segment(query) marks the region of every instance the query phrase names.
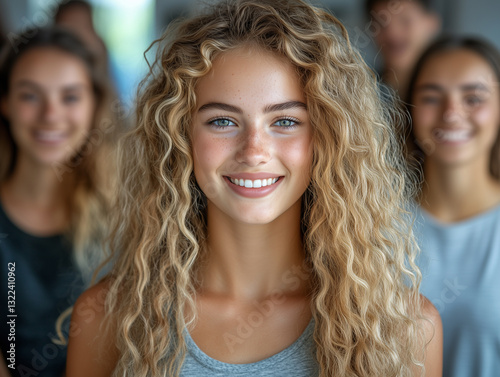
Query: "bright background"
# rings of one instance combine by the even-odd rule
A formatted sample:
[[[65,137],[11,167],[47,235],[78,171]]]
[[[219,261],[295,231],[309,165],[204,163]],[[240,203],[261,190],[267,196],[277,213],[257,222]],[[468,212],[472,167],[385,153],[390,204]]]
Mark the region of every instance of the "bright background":
[[[187,16],[195,12],[211,0],[89,0],[94,8],[94,20],[96,29],[107,45],[110,55],[112,72],[118,89],[124,101],[130,105],[133,100],[138,82],[144,77],[147,67],[143,54],[152,41],[161,35],[168,22],[179,16]],[[435,5],[442,17],[444,32],[479,35],[487,38],[500,48],[500,0],[436,0]],[[0,0],[0,20],[6,33],[12,32],[17,33],[28,26],[44,26],[50,24],[50,17],[57,6],[58,0]],[[363,10],[363,0],[316,0],[312,2],[327,8],[343,21],[351,35],[352,42],[358,46],[369,64],[377,67],[376,52],[366,31],[367,23]]]

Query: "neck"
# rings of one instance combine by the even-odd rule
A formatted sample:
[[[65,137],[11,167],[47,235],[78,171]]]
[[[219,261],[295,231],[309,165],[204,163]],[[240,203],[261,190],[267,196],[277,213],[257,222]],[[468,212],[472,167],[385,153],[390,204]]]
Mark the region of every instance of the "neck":
[[[451,167],[447,166],[441,166],[430,161],[426,161],[424,165],[424,170],[425,182],[423,186],[421,198],[421,204],[427,211],[440,220],[446,222],[453,222],[463,220],[481,213],[500,203],[500,183],[493,178],[489,172],[488,166],[486,162]]]
[[[73,182],[73,177],[69,174],[65,175],[63,179],[57,175],[55,170],[49,166],[36,164],[28,159],[20,156],[17,161],[16,166],[12,174],[3,185],[3,191],[8,200],[17,203],[25,203],[40,208],[51,208],[64,207],[68,196],[69,190]]]
[[[304,252],[300,229],[300,201],[272,223],[261,225],[254,225],[238,223],[226,216],[211,204],[208,205],[208,235],[205,259],[200,271],[201,278],[203,282],[203,290],[226,295],[235,298],[253,300],[258,300],[277,292],[284,293],[295,293],[299,294],[306,289],[308,277],[304,267]]]

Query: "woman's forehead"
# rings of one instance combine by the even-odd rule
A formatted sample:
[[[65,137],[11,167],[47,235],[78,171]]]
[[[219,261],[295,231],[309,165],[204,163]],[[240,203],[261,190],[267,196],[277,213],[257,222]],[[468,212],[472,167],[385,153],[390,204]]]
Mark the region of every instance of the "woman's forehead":
[[[305,101],[303,90],[297,73],[293,66],[278,55],[264,51],[249,51],[242,48],[224,53],[214,61],[211,71],[205,76],[199,79],[196,88],[198,106],[202,106],[202,102],[221,101],[241,103],[241,102],[270,103],[286,99],[288,100]]]

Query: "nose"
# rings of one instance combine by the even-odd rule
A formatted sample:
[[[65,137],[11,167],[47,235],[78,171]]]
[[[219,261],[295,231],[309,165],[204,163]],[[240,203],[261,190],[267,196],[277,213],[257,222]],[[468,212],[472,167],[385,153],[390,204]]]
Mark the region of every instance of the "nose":
[[[464,116],[464,110],[460,103],[457,99],[452,98],[448,98],[445,103],[443,113],[443,121],[447,123],[453,123],[461,120]]]
[[[58,104],[56,99],[52,98],[48,98],[44,101],[42,111],[42,117],[43,121],[50,124],[55,123],[59,120],[61,114],[61,110],[59,104]]]
[[[241,135],[241,139],[236,156],[236,160],[238,163],[245,164],[249,166],[257,166],[265,163],[269,161],[271,156],[271,144],[270,140],[271,136],[267,134],[264,130],[260,130],[255,127],[250,127]]]

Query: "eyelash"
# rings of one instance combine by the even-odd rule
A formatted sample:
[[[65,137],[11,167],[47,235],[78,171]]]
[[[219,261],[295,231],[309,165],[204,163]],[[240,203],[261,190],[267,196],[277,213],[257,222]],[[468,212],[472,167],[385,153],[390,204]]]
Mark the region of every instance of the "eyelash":
[[[280,128],[284,128],[290,130],[297,128],[301,123],[298,119],[293,117],[287,116],[277,119],[275,122],[272,123],[274,124],[281,121],[286,120],[287,120],[294,123],[293,125],[289,126],[280,126]]]
[[[474,106],[479,105],[484,102],[484,99],[482,97],[473,95],[475,96],[469,96],[465,98],[466,103],[470,106]]]
[[[22,93],[20,96],[21,100],[24,101],[34,101],[38,98],[36,94],[30,93]]]
[[[300,125],[302,123],[296,118],[288,116],[283,116],[285,117],[281,117],[272,123],[273,125],[281,121],[286,120],[294,123],[293,125],[289,126],[279,126],[277,127],[289,130],[290,130],[294,129]],[[215,124],[215,122],[219,121],[224,120],[231,122],[235,124],[236,122],[233,120],[227,117],[223,116],[218,116],[207,121],[207,124],[215,129],[224,129],[230,127],[228,126],[220,126]]]
[[[219,126],[215,124],[215,122],[224,120],[227,121],[234,123],[237,123],[231,119],[227,117],[221,116],[217,116],[219,117],[216,117],[207,121],[207,124],[212,127],[216,129],[224,129],[228,127],[229,126]]]

